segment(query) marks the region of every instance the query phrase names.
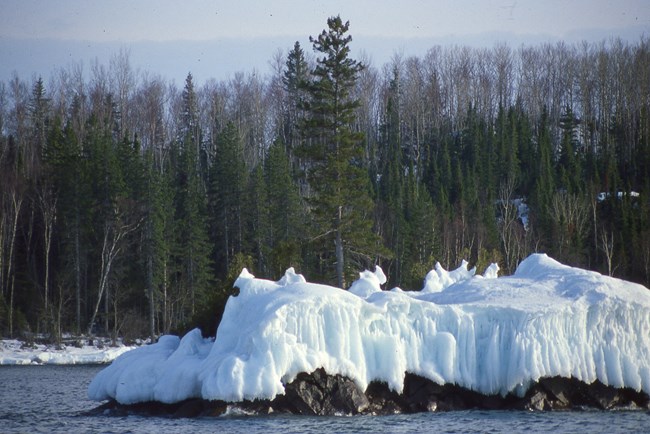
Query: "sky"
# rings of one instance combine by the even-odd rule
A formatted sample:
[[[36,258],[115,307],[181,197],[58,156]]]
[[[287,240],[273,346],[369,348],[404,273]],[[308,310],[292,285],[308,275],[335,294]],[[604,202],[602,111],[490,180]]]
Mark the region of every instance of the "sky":
[[[95,60],[105,65],[120,49],[127,50],[133,68],[182,83],[188,72],[192,72],[196,80],[227,79],[237,72],[269,73],[271,60],[278,50],[288,51],[296,40],[310,51],[309,36],[317,35],[325,28],[328,17],[338,15],[349,21],[353,52],[368,57],[376,67],[383,65],[396,53],[422,56],[433,45],[463,45],[492,47],[495,43],[505,42],[515,47],[562,40],[571,43],[582,41],[598,42],[615,36],[634,43],[643,36],[650,37],[650,6],[647,0],[388,0],[215,0],[211,1],[145,0],[3,0],[0,6],[0,80],[8,81],[14,73],[27,80],[37,76],[48,77],[58,69],[81,63],[86,71]]]

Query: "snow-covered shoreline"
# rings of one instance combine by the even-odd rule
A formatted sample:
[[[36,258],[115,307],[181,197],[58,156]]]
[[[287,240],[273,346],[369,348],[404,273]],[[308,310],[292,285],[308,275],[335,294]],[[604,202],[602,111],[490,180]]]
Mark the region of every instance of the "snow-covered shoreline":
[[[88,364],[105,364],[110,363],[119,356],[138,347],[119,344],[115,346],[111,346],[106,343],[95,340],[98,344],[92,345],[84,344],[79,346],[71,345],[62,345],[59,349],[55,345],[35,344],[26,345],[23,341],[12,339],[1,339],[0,344],[0,365],[65,365]]]

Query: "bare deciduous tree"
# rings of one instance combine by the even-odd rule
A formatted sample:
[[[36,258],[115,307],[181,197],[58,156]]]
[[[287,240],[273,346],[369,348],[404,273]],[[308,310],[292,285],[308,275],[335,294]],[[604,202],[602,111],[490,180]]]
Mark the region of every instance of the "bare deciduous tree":
[[[42,218],[43,226],[43,236],[44,272],[43,290],[44,304],[45,311],[48,312],[49,307],[50,289],[50,255],[52,244],[55,224],[57,217],[57,202],[58,198],[56,193],[50,188],[42,188],[38,193],[38,203]]]
[[[113,216],[105,221],[103,240],[101,250],[99,280],[97,291],[97,298],[94,309],[87,328],[87,333],[91,336],[93,327],[102,299],[107,291],[110,276],[116,259],[120,254],[124,246],[123,242],[127,235],[137,229],[140,223],[139,221],[128,224],[126,216],[127,211],[121,209],[116,205]]]
[[[5,281],[6,291],[9,295],[9,335],[13,338],[14,324],[15,292],[15,245],[17,234],[19,217],[22,209],[23,201],[22,195],[15,186],[7,194],[5,199],[4,214],[6,213],[8,234],[7,258],[6,263],[7,270],[5,276]]]
[[[133,134],[135,129],[134,118],[132,111],[133,104],[131,104],[132,95],[136,84],[136,75],[130,64],[130,50],[122,47],[110,60],[110,79],[112,92],[115,96],[116,102],[116,115],[118,119],[118,136],[121,140],[127,132]]]
[[[599,248],[601,249],[605,256],[607,266],[608,276],[613,276],[614,241],[614,233],[605,229],[606,228],[602,228],[599,232],[599,242],[600,240]]]
[[[572,255],[579,254],[576,250],[580,248],[586,234],[589,216],[588,205],[583,199],[578,196],[564,191],[555,193],[551,201],[551,208],[549,211],[550,216],[554,223],[555,229],[556,246],[561,260],[571,261],[577,259]]]
[[[524,250],[525,238],[524,229],[519,220],[518,211],[514,203],[514,194],[516,182],[511,176],[506,181],[501,184],[499,188],[499,206],[500,216],[498,223],[505,264],[505,272],[509,274],[513,272],[522,256]]]

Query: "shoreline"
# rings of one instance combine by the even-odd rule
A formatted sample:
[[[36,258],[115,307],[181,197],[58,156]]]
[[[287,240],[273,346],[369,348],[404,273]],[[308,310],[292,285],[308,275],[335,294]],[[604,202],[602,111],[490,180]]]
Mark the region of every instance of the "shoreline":
[[[120,340],[117,346],[111,346],[110,338],[92,338],[81,337],[69,339],[75,343],[71,343],[59,345],[53,344],[30,343],[17,339],[0,339],[0,366],[33,365],[94,365],[109,364],[119,356],[145,343],[144,341],[139,345],[124,345]]]

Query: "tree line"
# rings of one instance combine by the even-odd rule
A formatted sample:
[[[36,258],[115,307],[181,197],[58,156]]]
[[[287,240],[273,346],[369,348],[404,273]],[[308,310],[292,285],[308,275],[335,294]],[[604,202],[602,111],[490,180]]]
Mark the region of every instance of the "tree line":
[[[420,290],[425,273],[438,261],[449,269],[465,258],[480,270],[496,261],[505,275],[513,272],[520,260],[534,252],[545,252],[563,262],[650,285],[650,43],[644,38],[633,44],[614,39],[595,44],[546,44],[515,49],[501,43],[490,49],[435,46],[423,57],[394,56],[390,63],[375,68],[367,58],[351,59],[349,24],[334,16],[323,33],[309,39],[314,52],[306,52],[300,43],[272,55],[273,72],[263,77],[256,72],[238,73],[226,81],[209,80],[197,87],[190,72],[181,88],[152,73],[133,70],[125,49],[114,55],[108,65],[93,63],[87,72],[80,63],[51,73],[48,84],[40,77],[27,81],[17,76],[0,85],[0,331],[7,336],[41,333],[60,340],[63,331],[131,337],[154,336],[201,324],[212,333],[235,278],[245,265],[257,276],[276,279],[291,265],[310,280],[346,287],[362,269],[381,264],[393,286]]]

